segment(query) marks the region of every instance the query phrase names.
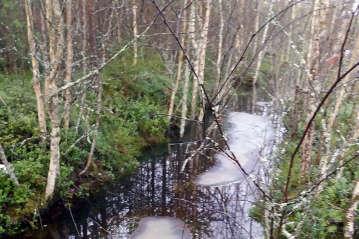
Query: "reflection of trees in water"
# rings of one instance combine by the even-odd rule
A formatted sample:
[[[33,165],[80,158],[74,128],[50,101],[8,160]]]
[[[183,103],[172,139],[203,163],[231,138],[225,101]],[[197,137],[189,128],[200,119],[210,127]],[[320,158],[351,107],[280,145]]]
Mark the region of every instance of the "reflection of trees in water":
[[[250,224],[243,219],[248,219],[247,213],[251,204],[247,202],[255,199],[249,196],[252,192],[247,189],[245,182],[219,187],[199,187],[194,182],[196,176],[208,167],[208,160],[198,156],[189,163],[185,171],[181,173],[181,165],[191,149],[182,144],[171,147],[167,155],[148,155],[150,160],[144,162],[134,175],[123,180],[117,185],[110,189],[106,189],[89,202],[83,203],[78,211],[73,212],[79,233],[82,234],[82,238],[106,238],[106,234],[111,234],[113,238],[127,238],[135,229],[140,218],[146,216],[174,216],[184,221],[191,230],[194,238],[237,238],[249,238],[250,229],[242,226]],[[61,238],[66,238],[64,232],[69,231],[71,235],[79,235],[70,217],[60,226],[56,230],[61,231]]]
[[[259,233],[253,231],[251,220],[247,215],[252,204],[253,196],[252,192],[245,182],[235,184],[212,188],[206,188],[205,194],[208,195],[209,200],[205,203],[206,210],[211,211],[214,218],[211,222],[211,226],[213,233],[213,238],[250,238],[250,235]],[[256,230],[258,230],[257,226]]]

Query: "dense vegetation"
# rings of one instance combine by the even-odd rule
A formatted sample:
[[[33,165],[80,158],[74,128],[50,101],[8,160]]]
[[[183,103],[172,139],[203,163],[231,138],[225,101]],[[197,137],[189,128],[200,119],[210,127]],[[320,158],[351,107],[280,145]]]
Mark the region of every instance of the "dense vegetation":
[[[289,191],[289,198],[298,200],[301,206],[295,205],[291,205],[286,210],[290,211],[296,207],[301,208],[290,215],[290,220],[301,224],[300,230],[296,230],[292,225],[287,225],[286,229],[300,238],[341,238],[343,234],[346,221],[346,208],[350,208],[352,192],[355,186],[354,182],[359,176],[359,167],[356,154],[359,149],[357,144],[350,145],[345,147],[346,142],[342,135],[351,135],[352,126],[357,122],[353,102],[347,101],[342,107],[338,115],[338,119],[336,127],[336,131],[331,133],[329,143],[332,148],[338,148],[337,153],[330,156],[330,160],[334,161],[338,157],[337,162],[328,169],[327,179],[321,181],[319,177],[321,168],[320,159],[327,156],[322,150],[329,145],[322,145],[318,144],[313,150],[312,155],[315,160],[310,172],[303,178],[301,171],[301,159],[300,155],[296,156],[293,167],[292,182]],[[289,110],[288,114],[283,119],[286,132],[283,141],[274,157],[279,157],[278,164],[278,168],[272,184],[273,190],[273,195],[279,202],[283,197],[283,188],[281,191],[275,190],[284,187],[288,173],[288,162],[299,140],[299,136],[303,134],[304,122],[303,118],[297,129],[292,127],[292,123],[295,117],[297,117],[293,111]],[[323,126],[322,121],[325,116],[325,112],[318,117],[315,123],[316,130],[323,132]],[[356,224],[358,223],[359,217],[356,215]],[[308,194],[300,193],[307,190]]]
[[[86,121],[81,121],[79,129],[62,130],[61,153],[62,158],[61,167],[61,173],[58,183],[57,196],[70,203],[73,198],[84,197],[104,183],[129,173],[138,165],[137,159],[143,149],[148,145],[160,143],[165,140],[164,133],[167,127],[166,117],[161,116],[165,114],[166,104],[166,93],[162,90],[167,87],[168,81],[162,61],[156,53],[150,52],[151,61],[147,61],[145,56],[136,66],[131,66],[131,58],[127,55],[120,58],[107,67],[102,75],[104,82],[104,102],[98,139],[95,155],[97,168],[86,175],[81,177],[79,173],[84,167],[91,143],[90,139],[91,133],[85,136],[84,131],[94,124],[95,118],[90,116]],[[1,99],[0,116],[0,142],[3,146],[7,157],[12,163],[21,186],[16,186],[4,172],[0,170],[0,234],[5,232],[9,233],[16,232],[22,229],[20,222],[33,226],[38,219],[37,214],[44,205],[43,194],[45,188],[49,159],[48,149],[49,145],[41,142],[36,117],[35,98],[31,88],[31,74],[26,71],[18,73],[2,74],[0,78],[0,95]],[[80,108],[74,107],[71,113],[74,120],[71,124],[76,124]]]
[[[201,143],[193,152],[204,154],[209,149],[215,153],[230,151],[223,125],[225,114],[232,110],[245,110],[254,113],[258,100],[272,101],[274,115],[281,116],[286,133],[265,170],[269,178],[262,181],[250,174],[244,174],[253,184],[262,197],[252,210],[252,217],[261,222],[267,238],[358,238],[359,172],[358,160],[359,120],[359,88],[357,70],[359,66],[359,7],[357,1],[315,0],[310,1],[264,0],[185,0],[181,1],[99,0],[0,0],[0,233],[14,234],[28,227],[36,227],[39,211],[60,199],[70,203],[75,199],[86,197],[100,186],[132,172],[139,164],[138,158],[146,147],[166,141],[165,132],[169,125],[176,130],[176,136],[182,137],[190,121],[200,125],[200,137],[191,139]],[[234,155],[232,159],[242,168],[241,161]]]

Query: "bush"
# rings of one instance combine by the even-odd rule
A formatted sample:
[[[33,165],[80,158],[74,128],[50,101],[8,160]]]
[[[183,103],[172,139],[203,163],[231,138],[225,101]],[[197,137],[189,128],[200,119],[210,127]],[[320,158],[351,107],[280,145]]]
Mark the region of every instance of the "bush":
[[[140,164],[137,159],[146,146],[164,141],[164,133],[167,126],[167,119],[163,115],[166,111],[166,94],[164,90],[169,82],[159,55],[151,53],[151,60],[140,60],[137,66],[133,66],[125,56],[115,61],[106,68],[102,76],[104,81],[103,108],[97,136],[97,143],[94,158],[98,168],[95,177],[90,170],[88,177],[79,177],[78,173],[84,168],[90,149],[93,133],[85,134],[89,127],[95,123],[96,117],[94,113],[89,115],[88,122],[81,122],[77,131],[73,126],[66,130],[62,130],[60,146],[61,154],[61,168],[57,183],[57,189],[55,197],[70,201],[75,197],[86,197],[93,188],[97,179],[100,183],[131,172]],[[6,150],[6,155],[14,167],[21,186],[15,186],[8,176],[0,171],[0,232],[12,233],[21,229],[20,223],[25,217],[28,224],[34,226],[34,211],[44,206],[43,201],[49,162],[49,143],[40,141],[39,132],[37,124],[36,103],[31,84],[31,74],[25,73],[21,75],[0,75],[0,95],[5,104],[0,101],[0,142]],[[96,108],[96,93],[89,91],[85,102],[92,108]],[[72,125],[76,125],[76,120],[79,115],[78,108],[72,107]]]

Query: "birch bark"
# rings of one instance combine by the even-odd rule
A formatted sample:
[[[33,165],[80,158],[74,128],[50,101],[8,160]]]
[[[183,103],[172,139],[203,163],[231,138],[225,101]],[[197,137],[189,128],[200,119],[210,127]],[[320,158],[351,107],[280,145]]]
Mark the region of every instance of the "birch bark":
[[[14,171],[13,167],[12,166],[8,161],[5,154],[4,150],[1,144],[0,145],[0,159],[2,163],[3,164],[4,164],[6,171],[9,175],[11,179],[15,184],[15,185],[19,185],[19,183]]]
[[[199,55],[198,70],[199,86],[204,85],[205,64],[206,58],[207,47],[208,39],[208,35],[209,25],[211,10],[211,4],[212,0],[207,0],[206,5],[205,11],[204,22],[201,31],[201,42]],[[200,112],[198,118],[201,121],[203,117],[205,105],[206,104],[205,100],[204,93],[201,89],[200,92],[202,103],[201,101],[202,107],[200,108]],[[197,96],[197,91],[196,94]]]
[[[320,91],[321,85],[319,81],[320,67],[320,60],[321,54],[320,50],[321,40],[321,36],[325,28],[326,12],[328,8],[329,3],[325,0],[315,0],[313,10],[314,10],[314,14],[312,18],[311,30],[307,60],[309,72],[309,77],[306,83],[305,88],[305,92],[308,92],[307,98],[307,102],[305,102],[305,106],[308,106],[304,110],[308,112],[306,122],[311,117],[315,109],[318,97],[318,92]],[[314,135],[314,127],[312,126],[309,130],[303,142],[301,149],[301,177],[304,178],[307,174],[310,168],[311,162],[311,158]]]
[[[171,93],[170,102],[168,113],[168,118],[170,121],[173,113],[175,101],[175,97],[177,93],[179,85],[179,83],[182,77],[182,67],[184,63],[184,54],[182,50],[180,48],[178,55],[178,62],[177,66],[176,79]],[[189,0],[185,0],[183,9],[181,13],[180,18],[184,17],[182,25],[182,33],[185,33],[187,30],[187,16],[186,18],[187,13],[186,8],[188,1]],[[181,40],[181,45],[184,46],[185,41],[185,37],[183,34]],[[184,105],[187,102],[183,102]]]
[[[63,21],[60,3],[58,0],[46,0],[45,8],[48,27],[49,49],[50,71],[46,79],[46,85],[45,90],[46,95],[51,95],[53,92],[57,92],[58,87],[59,67],[61,63],[64,51],[64,30]],[[49,98],[49,107],[48,111],[51,124],[50,143],[50,162],[45,193],[45,200],[48,200],[52,198],[55,190],[56,180],[60,172],[60,135],[59,98],[57,94]]]
[[[37,111],[38,122],[41,135],[43,139],[46,138],[47,131],[46,124],[46,114],[45,109],[44,96],[42,90],[40,79],[40,74],[38,58],[37,60],[36,55],[36,44],[34,36],[34,26],[32,10],[31,3],[29,0],[24,0],[25,6],[26,17],[27,25],[27,34],[29,47],[31,56],[32,72],[33,89],[36,97]]]
[[[252,111],[254,111],[254,109],[257,99],[256,85],[257,83],[260,71],[263,61],[265,53],[266,53],[264,49],[262,49],[259,53],[256,67],[254,77],[252,83],[252,90],[253,88],[252,97]],[[264,45],[266,41],[268,33],[269,25],[271,24],[267,24],[264,29],[260,47]],[[268,2],[269,6],[268,16],[269,18],[272,13],[272,10],[273,4],[270,0],[270,2]],[[259,15],[259,13],[257,9],[257,15]],[[257,8],[258,9],[259,9],[259,4]],[[257,29],[254,30],[257,31]],[[265,1],[264,4],[266,3]]]
[[[353,239],[355,230],[354,229],[355,213],[358,208],[359,204],[359,181],[357,181],[354,188],[352,195],[352,197],[349,208],[348,209],[346,212],[346,221],[344,229],[344,238],[347,239]]]
[[[134,55],[133,64],[136,65],[138,60],[138,42],[137,40],[138,36],[138,32],[137,15],[137,0],[133,0],[132,11],[132,15],[133,34],[134,40],[133,45]]]
[[[72,72],[73,58],[73,54],[72,23],[72,0],[67,0],[66,7],[66,26],[67,30],[66,34],[66,47],[67,53],[65,65],[65,83],[70,83],[72,80]],[[70,88],[65,90],[64,117],[64,129],[68,129],[69,128],[70,120],[70,112],[72,97]]]

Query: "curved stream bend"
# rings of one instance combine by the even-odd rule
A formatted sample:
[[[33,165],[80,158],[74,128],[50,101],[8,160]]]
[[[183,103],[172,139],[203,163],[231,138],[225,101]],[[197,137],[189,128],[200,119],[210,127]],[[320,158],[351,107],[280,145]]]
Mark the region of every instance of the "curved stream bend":
[[[253,186],[245,178],[235,163],[224,154],[220,153],[215,156],[216,161],[215,165],[205,172],[201,174],[195,179],[195,183],[202,187],[206,187],[206,192],[215,197],[219,195],[226,195],[227,199],[216,213],[226,213],[228,216],[225,224],[221,221],[212,220],[210,227],[213,229],[212,238],[216,239],[223,238],[262,238],[263,234],[261,226],[249,218],[249,211],[252,205],[256,200],[257,193]],[[252,177],[261,178],[263,175],[263,167],[265,167],[266,158],[272,150],[274,135],[273,125],[268,117],[242,112],[233,112],[228,115],[228,127],[226,131],[229,145],[232,151],[243,166],[246,171],[250,173]],[[183,222],[178,219],[170,217],[148,217],[141,220],[138,229],[133,233],[135,239],[145,239],[158,238],[154,235],[162,234],[162,238],[170,239],[185,238],[191,237],[187,229],[180,229],[185,227]],[[224,225],[230,228],[239,228],[235,231],[231,230],[223,230]],[[237,195],[241,195],[240,199]],[[240,218],[240,223],[237,219]]]

